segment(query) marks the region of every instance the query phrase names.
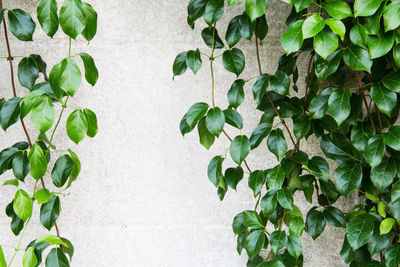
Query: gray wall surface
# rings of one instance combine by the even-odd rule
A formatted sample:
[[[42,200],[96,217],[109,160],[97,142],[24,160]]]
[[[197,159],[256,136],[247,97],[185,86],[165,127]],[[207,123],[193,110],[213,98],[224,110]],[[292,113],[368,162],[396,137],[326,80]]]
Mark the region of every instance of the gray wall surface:
[[[99,83],[93,88],[85,83],[70,103],[74,106],[88,107],[96,112],[99,120],[99,134],[93,139],[86,138],[78,147],[66,137],[65,126],[56,132],[55,142],[58,149],[70,148],[77,152],[82,162],[82,172],[76,183],[66,192],[70,194],[62,199],[62,212],[58,221],[62,235],[70,239],[75,246],[75,254],[71,266],[245,266],[246,255],[239,256],[236,251],[236,240],[231,228],[233,217],[240,211],[254,207],[255,201],[244,179],[236,192],[228,191],[224,201],[220,202],[213,185],[208,181],[206,170],[212,156],[225,153],[229,144],[223,135],[208,152],[199,144],[196,130],[182,138],[179,129],[180,118],[194,102],[211,102],[211,87],[208,61],[203,57],[203,67],[196,77],[190,71],[172,81],[172,63],[178,52],[197,48],[209,54],[209,49],[203,44],[199,33],[206,23],[198,21],[193,32],[186,23],[187,0],[127,1],[89,0],[99,14],[98,34],[89,46],[81,36],[73,44],[73,54],[83,51],[93,55],[100,72]],[[305,266],[345,266],[339,255],[344,231],[329,227],[315,242],[305,233],[303,240]],[[26,43],[10,38],[13,55],[23,56],[39,52],[51,67],[68,54],[68,38],[59,30],[52,41],[36,25],[35,42]],[[281,53],[280,36],[286,28],[284,21],[290,10],[287,5],[277,0],[270,2],[268,14],[270,30],[261,50],[262,61],[264,72],[273,73]],[[216,62],[216,101],[218,106],[227,107],[226,94],[235,77],[224,70],[220,58]],[[250,135],[261,115],[255,108],[251,93],[251,84],[246,85],[246,100],[240,111],[244,118],[245,134]],[[264,143],[248,156],[248,162],[252,169],[272,167],[277,162]],[[242,40],[239,46],[246,54],[246,68],[241,77],[247,78],[257,75],[254,43]],[[38,236],[48,233],[39,223],[39,211],[36,204],[33,217],[23,241],[25,245]],[[24,139],[21,126],[17,125],[0,134],[0,147],[6,147]],[[0,243],[16,246],[17,240],[9,229],[10,219],[2,212],[0,216]],[[3,59],[0,63],[1,97],[11,98],[8,62]],[[4,0],[4,6],[8,8],[22,7],[35,17],[38,0]],[[218,30],[223,38],[229,20],[244,10],[241,5],[228,8],[222,21],[218,23]],[[14,187],[0,187],[0,210],[10,202],[15,191]],[[302,143],[303,149],[320,155],[318,142],[311,138],[308,144]],[[299,87],[304,90],[304,71],[308,57],[301,57],[301,77]],[[310,207],[301,194],[295,200],[305,213]],[[1,29],[0,56],[6,56],[5,43]],[[30,193],[33,189],[33,179],[28,179],[25,188]],[[35,138],[37,134],[27,119],[30,134]],[[22,253],[19,253],[14,266],[21,266]],[[18,85],[18,95],[25,95],[27,91]],[[233,136],[240,134],[231,128],[226,129]],[[5,248],[7,259],[12,255],[12,250]],[[45,181],[49,187],[51,183],[49,172]],[[67,121],[64,115],[62,126]],[[8,178],[6,173],[1,180]]]

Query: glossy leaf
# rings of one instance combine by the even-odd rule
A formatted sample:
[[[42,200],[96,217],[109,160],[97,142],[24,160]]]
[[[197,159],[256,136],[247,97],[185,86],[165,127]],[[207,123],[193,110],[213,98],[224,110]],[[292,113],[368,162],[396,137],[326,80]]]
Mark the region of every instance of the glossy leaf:
[[[242,168],[239,166],[235,168],[230,168],[226,169],[225,174],[224,176],[227,183],[232,189],[236,190],[237,185],[243,178],[244,173]]]
[[[319,14],[315,14],[310,16],[303,22],[302,29],[303,37],[304,39],[308,38],[313,37],[323,30],[323,29],[325,25],[325,21]]]
[[[64,254],[62,250],[59,248],[53,248],[47,256],[46,259],[46,266],[63,267],[68,267],[70,266],[67,258]]]
[[[61,61],[61,65],[59,71],[59,79],[58,83],[61,89],[70,96],[74,96],[74,95],[79,88],[81,84],[82,79],[80,70],[75,60],[71,58],[66,58]],[[75,0],[70,0],[73,1],[77,1]]]
[[[262,103],[261,102],[268,89],[270,78],[271,77],[267,74],[263,74],[258,77],[257,80],[252,89],[253,95],[255,101],[258,105]]]
[[[315,240],[318,236],[320,236],[323,231],[325,227],[326,223],[325,217],[323,213],[315,209],[315,207],[314,207],[307,213],[306,226],[306,230],[311,237]]]
[[[214,143],[215,139],[214,135],[211,134],[208,130],[206,126],[206,122],[205,118],[204,118],[200,120],[197,126],[198,130],[199,137],[200,139],[200,143],[207,149],[209,149],[212,145]]]
[[[243,162],[249,153],[250,151],[250,142],[247,136],[243,135],[239,135],[234,138],[231,144],[230,149],[230,154],[234,162],[236,162],[239,166]]]
[[[272,130],[269,136],[267,141],[268,149],[277,157],[278,161],[281,161],[287,151],[287,144],[282,130],[280,129],[275,129],[277,130]]]
[[[98,79],[99,74],[96,66],[93,59],[89,54],[85,53],[80,53],[79,55],[81,58],[84,64],[85,73],[85,77],[88,83],[92,85],[93,86],[95,85]]]
[[[361,184],[362,178],[362,168],[361,164],[355,164],[351,162],[347,162],[343,163],[336,169],[334,179],[335,177],[335,181],[338,191],[342,194],[347,197],[349,193],[353,191],[358,188]]]
[[[181,75],[186,72],[187,68],[187,52],[181,52],[181,53],[177,55],[174,61],[173,66],[173,72],[174,76],[178,76]]]
[[[396,163],[394,159],[392,158],[384,158],[379,165],[376,166],[372,168],[371,173],[371,180],[376,189],[377,189],[381,192],[391,184],[392,184],[394,179],[396,175]]]
[[[209,110],[206,117],[206,126],[209,132],[218,138],[224,127],[225,121],[225,116],[221,109],[217,107],[216,107]]]
[[[235,80],[229,90],[227,95],[229,104],[229,107],[232,107],[236,109],[243,103],[244,99],[244,90],[243,88],[244,84],[244,80],[238,79],[240,80]]]
[[[328,13],[332,17],[340,20],[352,16],[352,11],[348,5],[343,1],[339,0],[329,0],[324,6],[325,9]]]
[[[345,51],[343,57],[344,61],[348,67],[349,66],[352,70],[363,70],[369,72],[371,71],[372,64],[372,60],[371,60],[368,52],[366,49],[359,47],[353,47],[346,50]]]
[[[202,65],[201,55],[199,49],[195,50],[191,50],[187,52],[186,59],[186,64],[193,72],[195,74],[198,72]]]
[[[53,183],[56,187],[61,187],[67,182],[68,178],[72,171],[73,167],[73,162],[71,158],[67,155],[64,155],[57,159],[55,163],[51,174]]]
[[[14,97],[7,101],[1,106],[0,115],[0,122],[1,126],[5,132],[11,125],[12,125],[16,123],[20,117],[20,106],[19,101],[20,103],[20,98],[18,97]]]
[[[86,20],[86,24],[81,34],[88,41],[89,41],[93,39],[97,32],[97,21],[98,17],[97,13],[90,4],[86,3],[87,2],[82,2],[83,10]]]
[[[373,167],[374,167],[380,164],[383,158],[385,151],[385,143],[382,135],[376,135],[372,137],[371,137],[368,142],[365,153],[365,160]]]
[[[242,51],[236,48],[231,49],[233,50],[228,50],[224,51],[223,56],[223,62],[224,68],[228,71],[233,73],[237,76],[241,75],[240,74],[243,70],[245,66],[245,59],[244,55]]]
[[[271,188],[261,200],[260,205],[262,213],[264,216],[268,216],[272,214],[275,210],[277,206],[277,198],[276,194],[277,190]]]
[[[14,176],[19,180],[23,182],[28,173],[29,173],[30,167],[29,159],[28,158],[26,152],[22,152],[20,151],[15,154],[12,161],[12,167]]]
[[[259,254],[264,245],[266,237],[265,236],[264,232],[260,230],[257,230],[248,235],[245,240],[245,244],[244,246],[248,255],[250,259],[255,257],[255,256]]]
[[[271,247],[275,254],[285,246],[288,240],[287,236],[285,232],[286,231],[280,231],[278,230],[271,233],[270,240]]]
[[[25,223],[32,214],[33,206],[32,198],[31,200],[30,196],[24,190],[20,189],[15,193],[13,205],[13,209],[16,215],[20,218],[21,218]]]
[[[264,15],[268,7],[269,0],[245,0],[245,8],[248,15],[250,17],[252,21],[261,16]]]
[[[222,163],[224,159],[220,156],[215,156],[210,162],[208,166],[208,177],[211,182],[216,186],[218,186],[219,183],[222,178],[223,178],[222,173]]]
[[[254,196],[257,196],[260,192],[262,188],[265,183],[266,177],[264,171],[258,170],[251,172],[248,179],[248,183],[249,187],[253,190]]]
[[[281,95],[286,95],[289,93],[290,81],[290,80],[286,73],[283,72],[278,70],[274,75],[270,77],[270,85],[272,89],[272,90]]]
[[[374,14],[376,12],[380,5],[382,1],[383,0],[355,0],[354,5],[354,13],[355,17],[360,16],[370,16]]]
[[[395,267],[399,265],[400,263],[400,245],[398,244],[392,244],[385,252],[384,257],[386,265],[386,266],[391,267]]]
[[[350,221],[346,229],[347,239],[349,243],[353,250],[355,250],[359,248],[365,244],[369,241],[373,234],[374,226],[374,218],[369,214],[363,214],[357,216]]]
[[[343,227],[343,229],[346,225],[346,219],[342,211],[336,207],[330,206],[324,209],[323,213],[325,217],[327,223],[333,226],[338,227]]]
[[[208,1],[206,5],[205,10],[203,15],[204,19],[209,26],[210,24],[210,26],[216,22],[220,19],[224,11],[224,0],[215,0],[213,1]]]
[[[269,189],[280,189],[285,179],[285,172],[282,167],[278,165],[278,166],[275,167],[271,169],[267,172],[267,184]]]
[[[43,133],[49,130],[53,124],[55,119],[55,110],[51,98],[44,96],[42,96],[36,101],[31,113],[31,119],[32,123],[37,130],[42,133]]]
[[[394,41],[392,33],[387,33],[381,38],[373,36],[368,36],[367,39],[367,43],[369,47],[369,51],[371,59],[374,59],[383,56],[388,53],[391,49]]]
[[[39,205],[47,202],[53,197],[54,193],[52,193],[47,189],[41,188],[43,189],[39,189],[34,195],[34,199],[38,201],[37,202]]]
[[[22,41],[32,41],[33,34],[35,30],[36,26],[36,25],[29,14],[24,11],[20,9],[14,9],[8,11],[8,22],[9,28],[12,34],[18,39]]]
[[[36,64],[34,60],[30,57],[24,57],[20,62],[18,65],[18,79],[21,85],[29,89],[30,89],[34,86],[35,82],[39,76],[39,69]]]
[[[282,188],[284,189],[280,189],[277,193],[277,199],[280,205],[284,208],[288,210],[292,210],[293,206],[293,197],[289,189],[287,188]]]
[[[243,120],[241,114],[236,111],[231,109],[227,109],[223,111],[225,118],[226,123],[238,129],[242,129],[243,127]]]
[[[209,48],[220,49],[224,48],[224,45],[222,39],[219,37],[217,29],[216,29],[212,27],[206,27],[201,33],[201,35],[204,41]],[[214,43],[213,41],[214,39]]]
[[[286,53],[288,55],[292,53],[296,52],[301,48],[303,43],[304,38],[303,40],[302,26],[304,22],[304,20],[299,20],[292,24],[287,31],[283,34],[281,38],[281,42],[282,46]]]
[[[37,8],[37,14],[38,20],[43,30],[49,37],[53,37],[54,35],[57,31],[59,26],[58,9],[57,1],[55,0],[41,0]]]
[[[41,223],[45,228],[49,230],[53,227],[54,223],[58,218],[61,210],[60,201],[59,197],[53,195],[51,199],[47,202],[43,204],[42,205],[40,209],[40,221]]]
[[[34,247],[28,247],[25,252],[23,257],[22,262],[23,267],[35,267],[37,264],[37,259],[35,253]]]
[[[373,85],[370,93],[372,98],[378,106],[379,110],[390,117],[391,112],[395,105],[396,105],[397,99],[396,93],[393,92],[378,84],[374,84],[376,85]]]
[[[84,112],[79,109],[75,109],[69,116],[67,120],[66,126],[67,134],[71,140],[77,144],[84,139],[88,131],[88,122]]]
[[[260,143],[267,137],[270,132],[272,128],[272,125],[268,123],[260,123],[253,132],[250,138],[251,149],[254,149],[259,146]]]
[[[318,33],[314,38],[313,46],[316,53],[325,59],[338,48],[338,39],[336,35],[330,30],[325,28],[325,29]]]
[[[41,178],[46,174],[47,168],[47,161],[45,157],[44,153],[42,149],[39,144],[34,144],[30,150],[29,149],[28,157],[30,165],[30,172],[31,176],[37,180]]]
[[[290,235],[289,234],[286,246],[289,253],[291,255],[297,259],[298,258],[302,255],[302,246],[300,241],[296,236]]]

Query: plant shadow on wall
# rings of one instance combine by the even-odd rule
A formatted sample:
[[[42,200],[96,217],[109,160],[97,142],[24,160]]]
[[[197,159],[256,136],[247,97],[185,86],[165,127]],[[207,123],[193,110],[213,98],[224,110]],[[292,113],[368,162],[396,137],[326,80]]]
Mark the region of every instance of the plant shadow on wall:
[[[71,55],[72,40],[81,34],[88,42],[95,36],[97,29],[97,14],[90,4],[76,0],[65,0],[59,9],[56,0],[40,0],[37,9],[37,18],[43,31],[52,38],[60,27],[70,40],[65,52],[68,56],[52,67],[48,75],[47,66],[40,55],[34,54],[27,56],[15,56],[11,55],[12,45],[8,37],[8,29],[19,41],[32,42],[36,24],[28,13],[20,9],[7,9],[0,0],[0,12],[8,56],[1,57],[9,65],[11,85],[2,87],[9,88],[14,97],[8,100],[0,99],[0,124],[4,131],[18,123],[22,125],[27,140],[23,140],[0,152],[0,175],[10,170],[15,178],[4,182],[4,185],[17,187],[15,196],[6,208],[5,213],[10,218],[12,231],[17,238],[16,246],[0,244],[0,267],[11,266],[17,253],[24,253],[22,261],[18,266],[31,267],[39,266],[43,261],[46,267],[69,266],[74,252],[73,244],[61,235],[56,221],[61,213],[60,198],[67,195],[66,191],[77,178],[82,167],[77,155],[71,149],[55,147],[54,137],[63,115],[69,113],[66,125],[66,134],[77,145],[85,136],[94,137],[97,132],[97,119],[95,113],[89,109],[68,106],[68,102],[76,93],[82,83],[82,73],[76,59],[80,58],[83,63],[86,81],[93,86],[97,83],[98,72],[92,57],[86,53]],[[40,223],[49,231],[55,230],[55,235],[49,234],[40,236],[23,248],[23,239],[32,217],[33,205],[40,205]],[[17,69],[17,78],[27,94],[18,97],[13,67],[15,58],[20,58]],[[25,182],[29,175],[35,180],[31,194],[18,187]],[[32,124],[38,133],[29,133],[23,119],[30,115]],[[50,168],[52,182],[55,188],[54,192],[46,188],[46,173]],[[10,258],[7,263],[4,251],[10,251]],[[52,167],[50,161],[52,157],[57,159]],[[60,107],[57,115],[56,104]],[[36,141],[31,138],[38,135]],[[44,253],[48,254],[44,261]]]
[[[188,68],[196,74],[202,66],[203,58],[210,62],[212,104],[196,103],[186,112],[180,124],[182,136],[197,128],[201,144],[208,150],[219,136],[223,135],[231,141],[229,151],[235,165],[224,170],[223,163],[227,153],[215,156],[208,165],[208,178],[216,186],[218,196],[222,200],[230,187],[233,191],[248,171],[248,185],[255,195],[255,207],[238,214],[233,220],[233,231],[237,237],[237,252],[246,251],[249,258],[247,266],[303,266],[302,246],[300,240],[304,230],[314,239],[318,238],[327,225],[345,228],[346,232],[340,254],[343,260],[351,266],[398,266],[400,262],[399,228],[400,212],[400,126],[395,125],[399,115],[400,69],[400,1],[364,0],[349,1],[335,0],[322,1],[302,0],[282,0],[293,8],[286,20],[287,30],[281,37],[281,44],[286,53],[280,57],[278,67],[274,74],[262,73],[259,44],[267,37],[268,26],[265,14],[268,8],[268,0],[227,0],[228,7],[238,3],[244,4],[244,12],[232,18],[226,30],[224,43],[217,30],[217,23],[224,14],[225,0],[190,0],[188,7],[187,23],[194,29],[196,20],[203,18],[208,25],[200,35],[211,51],[192,50],[178,54],[173,65],[174,76],[182,75]],[[243,38],[252,41],[255,46],[259,72],[257,77],[237,79],[227,91],[229,106],[225,109],[216,106],[214,96],[215,89],[213,65],[222,63],[225,69],[239,77],[245,67],[245,55],[236,45]],[[243,120],[238,109],[244,99],[244,86],[251,82],[253,96],[259,110],[263,112],[259,124],[249,137],[242,134]],[[263,146],[275,155],[279,164],[269,170],[251,170],[246,161],[248,154],[258,146]],[[311,136],[318,138],[323,154],[338,165],[331,177],[329,164],[325,158],[308,154],[300,150],[300,142]],[[301,99],[296,84],[298,77],[297,59],[301,53],[310,58]],[[353,190],[358,193],[362,202],[346,212],[334,206],[339,197],[346,199]],[[293,201],[294,193],[302,193],[308,202],[313,203],[314,193],[318,200],[304,217]],[[233,138],[224,131],[226,124],[239,130],[239,135]],[[293,130],[288,127],[287,120],[293,120]],[[285,139],[284,131],[290,139]]]

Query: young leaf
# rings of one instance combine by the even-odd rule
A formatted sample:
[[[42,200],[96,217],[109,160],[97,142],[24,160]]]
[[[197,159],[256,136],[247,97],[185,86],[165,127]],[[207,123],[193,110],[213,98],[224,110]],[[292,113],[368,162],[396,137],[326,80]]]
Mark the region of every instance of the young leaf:
[[[32,41],[33,34],[35,30],[36,26],[36,25],[29,14],[24,11],[20,9],[14,9],[12,10],[8,10],[8,23],[10,30],[14,36],[18,39],[22,41]]]
[[[85,77],[88,83],[93,86],[95,85],[98,79],[99,74],[96,66],[93,59],[89,54],[85,53],[80,53],[79,55],[81,58],[84,64],[85,73]]]
[[[23,257],[22,262],[23,267],[35,267],[37,264],[37,258],[35,254],[35,250],[34,247],[28,247],[25,252]]]
[[[47,202],[53,197],[54,193],[49,193],[51,192],[47,189],[41,188],[43,189],[39,189],[34,195],[34,199],[36,199],[38,204],[43,204]]]
[[[0,245],[0,266],[3,267],[7,267],[7,265],[4,254],[2,247]]]
[[[250,152],[250,142],[247,136],[243,135],[239,135],[234,138],[230,146],[230,154],[234,162],[235,162],[239,165],[241,165],[241,164]]]
[[[57,1],[55,0],[40,0],[39,4],[37,8],[37,14],[38,20],[43,30],[49,37],[53,37],[56,32],[57,32],[59,25],[59,21],[57,11],[58,13],[58,8]]]
[[[308,38],[313,37],[319,33],[324,28],[325,24],[325,20],[318,14],[315,14],[308,17],[307,18],[304,22],[302,26],[302,30],[303,36],[304,39]]]
[[[350,8],[344,1],[340,0],[329,0],[324,6],[325,10],[327,11],[329,15],[336,19],[341,20],[348,17],[352,17],[352,11]]]
[[[346,30],[346,28],[344,24],[341,20],[330,18],[326,20],[326,24],[330,27],[333,32],[339,36],[343,42],[345,36]]]
[[[67,134],[71,140],[77,144],[84,139],[88,131],[88,122],[86,117],[83,111],[79,109],[75,109],[70,115],[67,120],[66,126]]]
[[[303,40],[302,26],[304,22],[304,20],[298,20],[290,26],[288,30],[283,34],[281,38],[281,42],[282,46],[286,53],[288,55],[292,53],[296,52],[301,48],[303,43],[304,38]]]
[[[83,6],[81,0],[65,0],[60,10],[60,15],[59,19],[61,27],[65,34],[74,39],[85,29],[86,23],[86,19]]]
[[[52,100],[50,97],[44,96],[42,96],[36,101],[31,113],[31,120],[33,125],[39,132],[43,133],[49,130],[53,124],[55,119],[55,111]]]
[[[37,180],[43,177],[45,174],[47,170],[47,161],[45,157],[44,153],[42,149],[39,144],[34,144],[30,150],[28,154],[28,157],[30,165],[30,172],[31,176]]]
[[[336,35],[330,30],[328,29],[324,29],[315,36],[314,39],[313,45],[315,52],[323,58],[325,59],[338,48],[338,39]]]
[[[256,18],[260,17],[265,14],[266,11],[268,7],[269,1],[270,0],[245,0],[245,8],[248,15],[251,19],[253,22]]]
[[[395,222],[396,221],[392,218],[385,218],[380,224],[380,235],[383,235],[389,233],[392,229],[393,226]]]
[[[15,193],[13,205],[13,209],[16,215],[20,218],[25,222],[26,222],[28,218],[32,215],[33,205],[32,199],[30,197],[24,190],[20,189]]]
[[[81,84],[82,79],[80,70],[75,60],[71,58],[66,58],[61,61],[61,64],[59,72],[59,79],[58,84],[61,89],[70,96],[74,96],[74,95],[79,88]],[[73,1],[78,1],[76,0],[70,0]]]

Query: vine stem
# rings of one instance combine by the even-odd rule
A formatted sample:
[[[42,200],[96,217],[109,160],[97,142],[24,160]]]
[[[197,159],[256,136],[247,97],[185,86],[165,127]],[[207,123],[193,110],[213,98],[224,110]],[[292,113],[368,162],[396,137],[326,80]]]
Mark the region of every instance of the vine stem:
[[[274,104],[273,101],[268,92],[266,92],[266,95],[274,111],[275,112],[286,129],[294,146],[295,147],[296,147],[296,143],[291,132],[284,119],[282,118]],[[262,70],[260,57],[259,50],[258,39],[257,35],[255,35],[256,47],[256,53],[258,65],[259,74],[262,75]],[[257,28],[257,24],[256,22],[256,26]]]
[[[1,19],[3,20],[4,33],[6,44],[8,55],[10,70],[10,75],[11,85],[14,98],[15,97],[17,96],[15,84],[15,80],[13,68],[13,58],[11,52],[10,42],[9,41],[7,27],[5,17],[4,19],[4,15]],[[22,117],[20,117],[20,121],[26,137],[29,147],[32,147],[32,144],[30,136],[28,132],[25,124]],[[56,231],[57,236],[60,237],[59,229],[57,223],[58,222],[54,222],[54,226]],[[46,188],[45,183],[43,177],[40,180],[43,188]],[[30,218],[29,218],[25,225],[23,232],[24,234],[27,225],[28,225]],[[3,8],[3,5],[2,0],[0,0],[0,8]],[[22,233],[22,235],[19,243],[21,243],[23,235]],[[9,265],[9,267],[12,261],[12,259]],[[13,259],[15,256],[14,254]],[[50,144],[51,146],[51,141]]]
[[[359,86],[361,90],[361,94],[362,94],[365,107],[366,107],[368,116],[372,126],[375,131],[376,131],[376,128],[374,123],[370,112],[370,108],[367,102],[366,97],[364,93],[364,86],[360,78],[358,71],[355,71],[356,76]]]

